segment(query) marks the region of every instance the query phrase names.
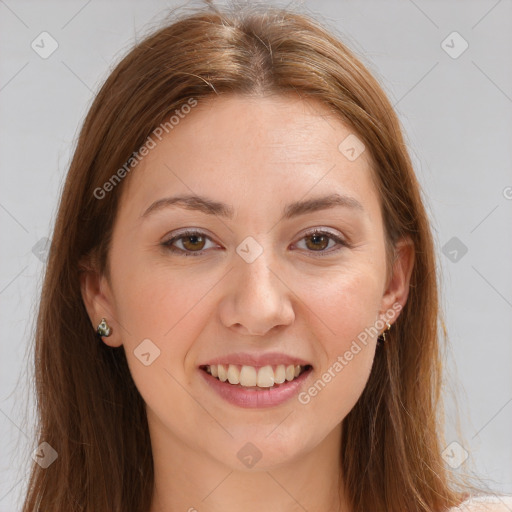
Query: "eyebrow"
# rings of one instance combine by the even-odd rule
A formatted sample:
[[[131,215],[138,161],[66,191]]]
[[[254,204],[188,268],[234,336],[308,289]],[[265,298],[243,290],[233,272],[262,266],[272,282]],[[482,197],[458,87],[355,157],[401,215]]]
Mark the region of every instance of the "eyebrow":
[[[168,197],[160,199],[152,203],[141,216],[142,218],[147,217],[152,213],[168,207],[179,207],[190,210],[199,211],[206,214],[220,216],[231,220],[234,216],[234,211],[233,207],[225,203],[216,201],[203,196],[193,195],[177,195],[179,196]],[[291,203],[284,207],[282,214],[282,218],[287,220],[304,214],[337,207],[344,207],[362,212],[365,211],[361,203],[353,197],[334,193],[329,195]]]

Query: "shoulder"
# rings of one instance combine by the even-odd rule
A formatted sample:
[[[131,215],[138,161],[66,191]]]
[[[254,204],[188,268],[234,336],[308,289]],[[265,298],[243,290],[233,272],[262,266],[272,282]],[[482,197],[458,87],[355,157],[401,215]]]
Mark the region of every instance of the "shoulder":
[[[457,507],[450,509],[449,512],[508,512],[512,511],[512,496],[500,495],[487,495],[485,496],[481,496],[470,498],[462,503]]]

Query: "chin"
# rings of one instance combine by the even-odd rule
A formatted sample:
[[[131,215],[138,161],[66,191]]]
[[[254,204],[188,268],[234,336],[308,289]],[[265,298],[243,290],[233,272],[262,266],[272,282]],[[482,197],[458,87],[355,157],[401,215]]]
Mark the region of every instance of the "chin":
[[[304,432],[295,435],[287,429],[283,429],[279,435],[275,434],[279,428],[275,424],[272,428],[262,427],[257,435],[252,428],[250,434],[245,430],[244,434],[236,435],[231,428],[230,431],[234,436],[220,453],[213,455],[224,464],[234,470],[241,471],[258,471],[275,469],[288,464],[307,453],[308,447],[312,451],[317,443],[312,440],[308,443],[304,436]]]

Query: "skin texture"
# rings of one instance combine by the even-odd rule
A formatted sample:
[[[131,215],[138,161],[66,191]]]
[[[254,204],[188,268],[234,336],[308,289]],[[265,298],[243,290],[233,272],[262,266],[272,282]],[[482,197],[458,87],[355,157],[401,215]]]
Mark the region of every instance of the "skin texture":
[[[314,367],[303,389],[307,389],[343,355],[362,331],[374,325],[394,304],[405,305],[414,256],[411,243],[400,244],[392,276],[386,276],[384,230],[377,192],[372,182],[369,150],[351,162],[337,148],[352,131],[320,103],[291,95],[252,97],[229,95],[199,104],[160,142],[128,176],[116,220],[109,260],[112,280],[91,271],[82,278],[83,297],[94,327],[105,316],[113,332],[102,340],[110,346],[124,346],[133,379],[146,403],[155,467],[155,495],[150,512],[182,510],[215,511],[240,509],[294,511],[349,510],[343,496],[338,496],[341,422],[358,400],[368,379],[376,349],[376,335],[306,406],[294,398],[278,406],[255,409],[240,408],[221,399],[204,381],[197,367],[212,358],[235,352],[283,352],[309,361]],[[198,194],[231,205],[236,213],[232,220],[176,207],[164,208],[142,219],[141,214],[156,200],[177,194]],[[363,204],[364,212],[338,206],[282,221],[282,208],[292,202],[335,193],[350,195]],[[173,243],[177,250],[202,251],[201,256],[176,255],[161,245],[182,228],[197,228],[207,237],[202,244],[184,238]],[[161,354],[146,367],[133,352],[145,338],[159,348]],[[235,250],[250,235],[264,252],[249,264]],[[311,228],[325,229],[349,242],[348,248],[329,238],[315,246],[306,232]],[[250,469],[236,455],[248,441],[261,452],[261,459]]]

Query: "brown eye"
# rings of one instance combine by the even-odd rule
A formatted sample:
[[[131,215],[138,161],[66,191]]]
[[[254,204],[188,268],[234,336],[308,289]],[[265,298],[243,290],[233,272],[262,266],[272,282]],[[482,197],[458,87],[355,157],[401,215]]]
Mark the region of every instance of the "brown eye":
[[[180,255],[191,256],[201,256],[205,251],[203,251],[207,242],[211,239],[203,234],[205,233],[195,231],[188,231],[180,234],[161,244],[172,252]]]
[[[323,234],[319,234],[315,233],[315,234],[307,236],[306,239],[312,242],[310,243],[306,242],[307,247],[313,250],[324,250],[328,246],[329,242],[329,237]]]
[[[204,237],[195,235],[192,235],[188,236],[182,237],[183,239],[183,243],[182,241],[183,247],[187,250],[191,250],[191,251],[204,249],[203,248],[205,244],[205,240]]]
[[[306,251],[312,253],[314,252],[319,253],[320,256],[333,254],[339,251],[343,247],[350,247],[349,244],[335,234],[325,231],[321,231],[315,230],[305,235],[301,240],[305,240]],[[335,245],[342,246],[335,249],[331,250]],[[335,242],[334,243],[330,245],[331,242]]]

